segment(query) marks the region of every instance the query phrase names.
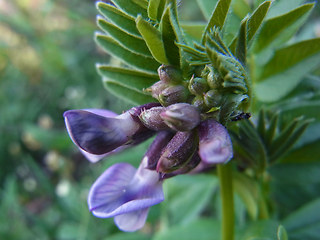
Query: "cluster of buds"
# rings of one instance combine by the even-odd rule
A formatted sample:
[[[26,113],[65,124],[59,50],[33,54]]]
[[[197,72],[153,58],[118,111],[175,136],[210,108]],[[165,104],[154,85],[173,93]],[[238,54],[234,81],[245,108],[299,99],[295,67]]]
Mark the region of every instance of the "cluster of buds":
[[[164,200],[162,185],[163,180],[181,174],[191,172],[198,172],[215,164],[229,161],[233,156],[231,140],[225,127],[213,119],[203,119],[200,111],[194,106],[187,103],[175,103],[168,106],[162,106],[157,103],[150,103],[141,106],[135,107],[119,115],[107,110],[95,109],[73,110],[65,112],[64,116],[67,129],[71,138],[88,160],[95,162],[109,155],[141,142],[154,135],[156,136],[142,160],[138,170],[129,164],[119,163],[112,166],[103,173],[91,187],[88,198],[89,209],[98,217],[115,217],[115,222],[122,231],[134,231],[144,226],[149,207]]]

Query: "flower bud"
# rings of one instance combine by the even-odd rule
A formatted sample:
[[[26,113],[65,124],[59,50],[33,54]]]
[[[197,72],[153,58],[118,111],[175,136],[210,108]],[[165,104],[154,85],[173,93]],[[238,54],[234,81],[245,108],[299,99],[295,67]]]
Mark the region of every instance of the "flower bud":
[[[173,85],[175,86],[170,86],[166,88],[159,94],[159,98],[158,99],[160,103],[164,106],[168,106],[175,103],[182,102],[186,102],[188,96],[188,92],[186,88],[184,86],[180,85]]]
[[[155,131],[167,130],[171,130],[170,129],[166,124],[162,118],[161,119],[160,114],[166,109],[163,107],[155,107],[150,109],[149,109],[142,112],[139,116],[140,119],[143,124],[148,128]]]
[[[196,138],[197,134],[195,130],[190,132],[177,132],[164,149],[158,162],[156,170],[162,173],[169,173],[174,171],[186,165],[192,156],[196,149],[197,143]]]
[[[222,98],[220,94],[219,94],[217,90],[211,90],[209,91],[205,94],[203,100],[204,98],[204,104],[205,102],[206,106],[211,107],[218,107],[220,105],[221,99]]]
[[[188,88],[191,93],[195,95],[201,95],[205,92],[208,91],[208,85],[206,79],[197,77],[192,77],[189,82]]]
[[[179,83],[183,81],[182,72],[177,69],[171,66],[161,65],[158,69],[158,73],[160,80],[166,83]]]
[[[146,90],[146,91],[151,92],[152,97],[157,98],[155,99],[159,99],[159,96],[161,92],[165,89],[170,86],[168,83],[161,81],[157,81],[159,82],[154,83],[151,87]]]
[[[156,168],[158,161],[160,158],[162,151],[166,146],[173,136],[174,135],[173,132],[167,131],[162,131],[160,132],[159,132],[152,143],[149,147],[144,157],[147,163],[147,164],[146,168],[152,170],[156,170]]]
[[[162,111],[160,114],[161,117],[168,126],[172,129],[176,131],[182,131],[180,132],[189,131],[196,127],[200,122],[200,114],[197,108],[189,104],[185,103],[178,103],[169,106],[165,108],[165,111]]]
[[[224,163],[228,161],[233,157],[233,153],[232,144],[230,137],[226,128],[215,120],[209,119],[210,120],[202,121],[198,128],[199,130],[199,154],[203,162],[210,165],[213,164]]]

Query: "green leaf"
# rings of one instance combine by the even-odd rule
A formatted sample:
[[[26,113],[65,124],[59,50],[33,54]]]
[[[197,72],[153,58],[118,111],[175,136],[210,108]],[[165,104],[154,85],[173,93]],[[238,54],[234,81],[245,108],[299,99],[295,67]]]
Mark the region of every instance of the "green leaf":
[[[202,43],[204,44],[206,39],[206,35],[209,30],[215,27],[220,29],[221,30],[222,29],[230,6],[231,0],[219,0],[217,3],[215,8],[206,27],[205,31],[202,37]]]
[[[311,39],[277,50],[273,57],[266,65],[263,69],[258,81],[259,82],[254,85],[257,98],[261,101],[268,102],[277,101],[286,95],[295,88],[306,74],[316,68],[320,63],[320,39]]]
[[[235,192],[238,194],[245,206],[251,218],[251,219],[256,220],[258,216],[258,187],[256,183],[251,179],[243,174],[242,174],[235,172],[233,175],[233,184]]]
[[[320,37],[315,39],[311,39],[296,43],[292,45],[277,50],[272,58],[263,68],[263,70],[259,78],[260,81],[278,73],[280,73],[288,69],[293,67],[303,61],[311,57],[316,54],[320,54]],[[320,60],[316,63],[320,64]]]
[[[318,240],[320,235],[320,216],[319,212],[320,206],[320,198],[315,200],[302,207],[296,211],[292,213],[287,217],[283,220],[283,224],[286,228],[289,233],[290,240],[299,240],[303,239],[314,240]]]
[[[271,4],[271,1],[266,1],[259,5],[259,6],[251,15],[249,18],[247,27],[248,31],[247,35],[248,41],[251,41],[256,33],[260,27],[268,11]]]
[[[205,28],[205,24],[204,23],[186,22],[182,22],[181,25],[182,28],[184,33],[191,37],[192,37],[192,39],[200,42],[201,40],[201,36]]]
[[[271,220],[261,220],[253,223],[248,226],[245,231],[241,239],[242,240],[273,240],[277,239],[277,230],[279,225],[277,221]]]
[[[108,91],[115,95],[116,96],[131,103],[136,105],[140,105],[151,102],[155,102],[156,100],[149,95],[145,94],[140,91],[135,90],[124,86],[119,84],[119,83],[111,81],[104,81],[104,85]]]
[[[122,10],[129,15],[135,17],[135,19],[138,15],[142,15],[145,18],[147,18],[147,12],[146,8],[142,7],[141,6],[141,5],[133,2],[137,0],[112,0],[112,1],[118,8]]]
[[[281,163],[273,165],[269,168],[269,172],[272,178],[270,187],[272,198],[278,204],[276,209],[279,217],[286,216],[294,211],[298,208],[316,198],[320,198],[320,193],[319,191],[320,187],[319,177],[320,165],[320,161],[316,162],[308,163],[302,161],[299,163]],[[289,232],[291,231],[284,225]]]
[[[202,13],[204,17],[208,20],[209,20],[211,15],[218,0],[197,0],[197,2]]]
[[[162,39],[161,34],[157,29],[148,22],[144,20],[143,20],[141,16],[138,16],[136,20],[136,24],[138,29],[145,41],[150,51],[155,59],[160,63],[168,65],[169,63],[166,54]]]
[[[307,1],[303,0],[289,0],[291,1],[285,0],[278,0],[273,2],[270,9],[270,10],[268,14],[268,18],[272,18],[277,16],[282,15],[298,7],[303,3]]]
[[[186,224],[194,220],[201,212],[206,207],[210,200],[212,195],[216,190],[218,186],[218,179],[213,176],[207,175],[198,175],[190,176],[186,175],[182,175],[166,181],[165,186],[167,195],[166,199],[168,200],[165,204],[166,212],[170,218],[169,220],[170,224]]]
[[[180,52],[178,46],[174,45],[177,40],[177,35],[173,25],[170,12],[172,11],[171,6],[170,4],[165,10],[162,16],[160,24],[161,34],[166,56],[170,64],[175,66],[179,66],[180,62]]]
[[[133,232],[131,233],[121,233],[113,234],[109,236],[108,236],[103,240],[150,240],[150,237],[146,234],[145,234],[138,232]]]
[[[235,54],[237,59],[238,59],[244,67],[246,65],[247,47],[247,24],[248,18],[245,18],[241,23],[241,25],[239,31],[238,37]]]
[[[231,2],[232,9],[234,14],[241,19],[245,18],[247,14],[251,11],[251,8],[248,1],[244,0],[235,0]]]
[[[263,25],[259,34],[259,37],[255,43],[254,47],[254,51],[257,53],[264,49],[272,43],[279,35],[286,30],[303,16],[309,12],[310,12],[314,5],[314,3],[309,3],[301,6],[283,15],[272,18],[267,20]]]
[[[281,240],[288,240],[288,236],[285,228],[281,225],[278,227],[277,237],[279,237],[276,239]]]
[[[159,65],[157,62],[155,62],[153,58],[142,56],[129,51],[121,46],[114,40],[111,37],[99,34],[96,34],[96,41],[106,52],[114,57],[119,59],[130,66],[145,71],[153,73],[156,72]]]
[[[113,6],[109,4],[107,4],[103,2],[98,2],[96,6],[100,13],[104,16],[111,22],[117,26],[124,31],[134,36],[141,37],[140,33],[139,32],[136,27],[135,18],[134,18],[130,16]]]
[[[315,124],[311,124],[306,130],[295,145],[293,150],[290,151],[289,154],[285,155],[281,160],[281,162],[286,163],[295,163],[312,162],[319,161],[320,152],[320,148],[317,146],[320,146],[320,123],[318,122]],[[318,111],[319,107],[316,109],[313,111]]]
[[[147,9],[148,7],[148,0],[132,0],[132,2],[138,5],[144,9]]]
[[[206,219],[200,219],[185,225],[182,225],[174,226],[165,231],[159,232],[154,236],[153,240],[173,240],[177,239],[190,240],[198,239],[205,240],[220,240],[220,222],[216,220]]]
[[[140,72],[135,70],[127,69],[104,65],[97,65],[97,68],[99,73],[103,78],[103,79],[108,81],[117,82],[120,84],[130,88],[142,91],[145,88],[149,87],[160,78],[156,75],[148,74],[144,72]]]
[[[146,45],[144,40],[140,37],[133,36],[128,34],[128,33],[123,31],[114,25],[101,18],[97,18],[97,22],[98,26],[115,40],[120,43],[123,47],[137,54],[143,55],[148,57],[152,56],[147,46]]]
[[[160,22],[161,18],[162,15],[165,7],[166,1],[167,0],[151,0],[149,1],[148,10],[148,14],[149,18],[153,20],[158,21]]]

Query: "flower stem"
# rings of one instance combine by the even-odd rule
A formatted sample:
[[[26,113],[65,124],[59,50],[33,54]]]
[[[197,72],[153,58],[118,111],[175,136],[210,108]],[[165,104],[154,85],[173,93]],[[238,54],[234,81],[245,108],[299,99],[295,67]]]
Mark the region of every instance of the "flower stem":
[[[222,240],[233,240],[234,238],[234,206],[233,197],[232,174],[232,167],[230,163],[226,164],[218,164],[217,167],[218,174],[220,182],[220,189],[222,205],[222,229],[221,227],[222,233]]]

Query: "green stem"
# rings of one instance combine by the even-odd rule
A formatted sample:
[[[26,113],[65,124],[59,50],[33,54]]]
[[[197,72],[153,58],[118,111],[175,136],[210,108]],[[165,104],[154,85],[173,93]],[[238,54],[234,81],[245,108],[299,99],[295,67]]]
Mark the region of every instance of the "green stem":
[[[232,174],[232,168],[230,163],[226,164],[218,164],[217,167],[218,174],[220,182],[220,188],[222,204],[222,240],[233,240],[234,238],[234,206],[233,197]]]

